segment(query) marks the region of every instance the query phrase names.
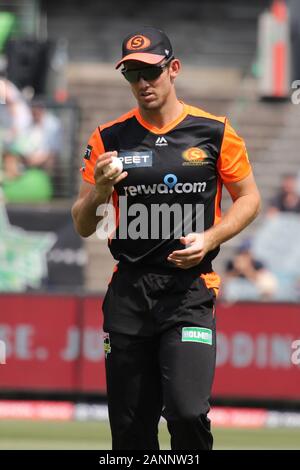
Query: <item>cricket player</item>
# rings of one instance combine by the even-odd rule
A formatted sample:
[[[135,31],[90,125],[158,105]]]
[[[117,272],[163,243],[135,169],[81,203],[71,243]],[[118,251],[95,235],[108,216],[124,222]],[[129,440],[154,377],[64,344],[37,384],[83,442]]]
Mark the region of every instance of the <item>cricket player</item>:
[[[72,210],[75,227],[81,236],[87,237],[93,234],[104,215],[96,211],[98,207],[109,202],[115,207],[116,227],[108,242],[109,248],[117,263],[103,303],[108,404],[113,449],[159,450],[158,425],[161,415],[166,418],[171,440],[171,449],[190,450],[212,449],[213,439],[208,417],[210,396],[214,376],[216,351],[215,302],[220,280],[212,267],[212,261],[218,254],[220,245],[242,231],[259,213],[260,197],[251,169],[244,142],[235,132],[226,117],[218,117],[178,99],[175,86],[176,79],[181,70],[180,60],[175,56],[169,39],[164,32],[152,27],[144,27],[127,35],[123,42],[122,58],[115,66],[128,81],[138,106],[113,121],[99,125],[91,135],[83,161],[81,189]],[[230,209],[221,217],[221,193],[224,185],[233,199]],[[103,171],[113,160],[117,156],[123,163],[123,172]]]

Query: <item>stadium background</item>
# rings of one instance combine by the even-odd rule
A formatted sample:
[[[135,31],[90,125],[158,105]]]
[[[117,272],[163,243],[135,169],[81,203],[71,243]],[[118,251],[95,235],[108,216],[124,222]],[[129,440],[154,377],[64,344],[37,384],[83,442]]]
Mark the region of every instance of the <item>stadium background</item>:
[[[218,364],[212,402],[217,448],[300,448],[300,373],[296,342],[300,339],[300,251],[297,241],[300,225],[299,212],[280,212],[271,218],[268,211],[286,173],[294,175],[299,189],[299,135],[300,107],[292,97],[292,81],[300,77],[297,67],[297,34],[292,34],[294,26],[287,16],[285,2],[228,0],[144,1],[142,9],[137,0],[84,1],[84,12],[80,0],[0,2],[0,59],[2,74],[22,92],[18,99],[41,106],[59,121],[60,138],[50,175],[52,195],[9,192],[6,178],[6,154],[3,119],[1,131],[0,276],[0,448],[109,448],[101,328],[101,302],[114,265],[105,243],[94,237],[82,240],[73,231],[70,209],[79,185],[79,168],[89,134],[100,123],[114,118],[135,105],[127,86],[112,65],[119,58],[122,38],[138,24],[152,24],[166,30],[173,43],[176,54],[182,59],[184,70],[178,81],[178,94],[185,100],[218,115],[227,115],[238,132],[245,138],[249,155],[263,199],[263,210],[258,219],[241,235],[223,245],[214,269],[223,275],[226,284],[226,264],[251,239],[251,255],[261,260],[273,279],[258,291],[240,280],[221,292],[218,310]],[[293,21],[300,17],[300,1],[288,1]],[[162,422],[162,444],[166,449],[170,445]],[[269,27],[263,14],[267,8],[274,23]],[[5,117],[7,104],[3,96],[0,106]],[[224,193],[223,210],[229,205],[228,196]]]

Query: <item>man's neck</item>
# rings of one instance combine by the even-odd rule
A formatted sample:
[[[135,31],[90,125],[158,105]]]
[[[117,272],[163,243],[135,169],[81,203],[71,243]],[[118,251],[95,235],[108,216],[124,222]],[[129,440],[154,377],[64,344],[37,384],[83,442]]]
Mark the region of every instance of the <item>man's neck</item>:
[[[166,126],[177,119],[183,112],[184,105],[176,97],[172,100],[168,100],[160,109],[148,110],[141,108],[139,110],[141,117],[147,122],[156,128],[160,129]]]

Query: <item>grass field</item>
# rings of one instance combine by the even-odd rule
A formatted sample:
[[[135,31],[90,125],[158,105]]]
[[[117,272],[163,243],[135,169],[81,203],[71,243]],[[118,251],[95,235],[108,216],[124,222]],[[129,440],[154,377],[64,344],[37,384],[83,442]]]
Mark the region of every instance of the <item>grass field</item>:
[[[110,434],[107,422],[50,422],[40,421],[36,422],[28,421],[12,421],[0,420],[0,449],[61,449],[70,450],[81,449],[85,450],[94,449],[110,449]],[[300,449],[300,430],[284,428],[272,429],[247,430],[237,429],[221,429],[219,428],[214,430],[215,443],[214,448],[217,449]],[[169,449],[169,436],[165,424],[162,423],[160,429],[160,441],[162,449]]]

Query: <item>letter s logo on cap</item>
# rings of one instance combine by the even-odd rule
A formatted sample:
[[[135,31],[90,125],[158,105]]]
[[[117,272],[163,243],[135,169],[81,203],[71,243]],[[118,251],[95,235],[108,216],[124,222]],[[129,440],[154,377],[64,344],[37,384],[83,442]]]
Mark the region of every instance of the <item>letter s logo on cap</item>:
[[[129,39],[126,45],[126,49],[131,50],[137,50],[146,48],[150,46],[151,42],[148,38],[142,35],[135,35],[135,36]]]

